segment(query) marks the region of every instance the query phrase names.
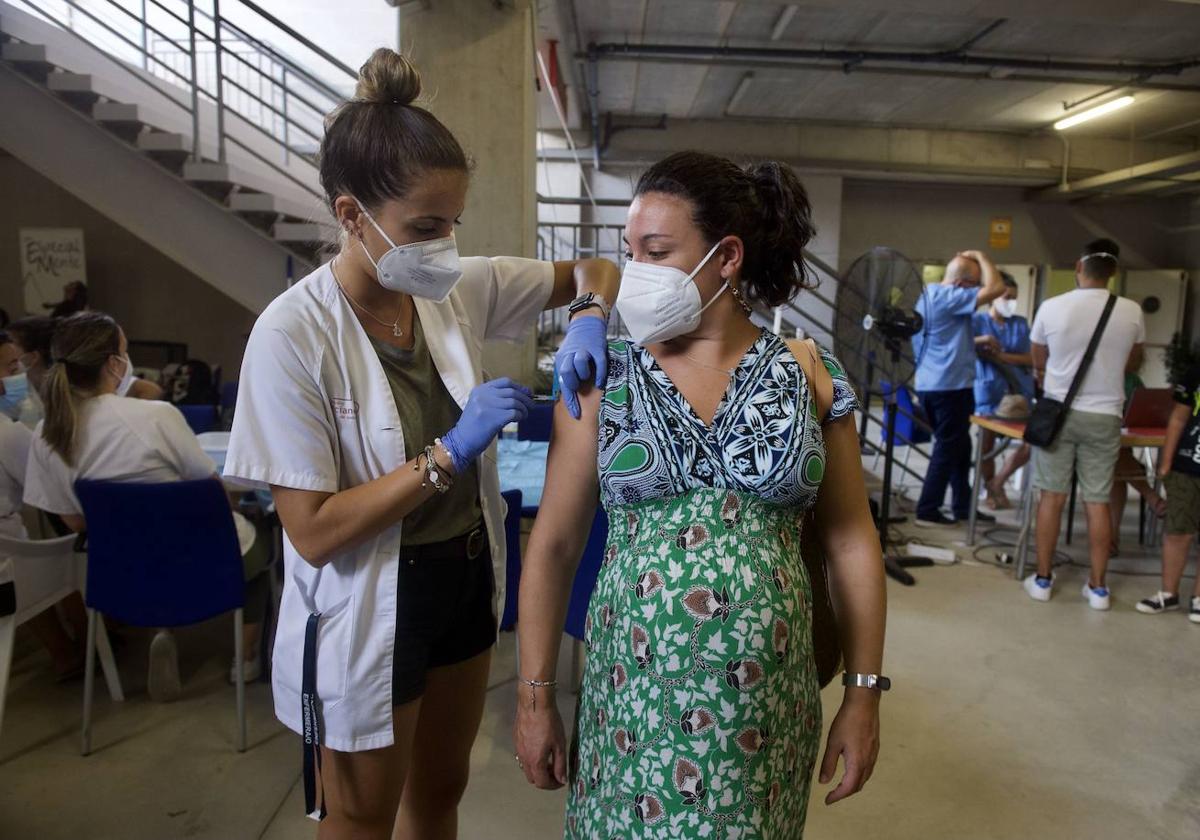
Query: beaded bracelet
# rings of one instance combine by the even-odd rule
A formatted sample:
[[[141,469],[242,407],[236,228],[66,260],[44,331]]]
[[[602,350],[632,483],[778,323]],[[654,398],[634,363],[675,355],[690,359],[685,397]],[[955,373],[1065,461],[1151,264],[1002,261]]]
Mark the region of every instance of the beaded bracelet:
[[[518,677],[519,682],[529,687],[531,700],[532,710],[536,712],[536,688],[556,688],[558,684],[558,680],[529,680]]]

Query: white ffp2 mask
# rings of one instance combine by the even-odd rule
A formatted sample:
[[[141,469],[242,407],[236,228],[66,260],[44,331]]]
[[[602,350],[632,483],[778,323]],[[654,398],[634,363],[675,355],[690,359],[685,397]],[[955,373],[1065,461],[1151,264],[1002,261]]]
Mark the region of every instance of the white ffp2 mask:
[[[625,265],[615,306],[635,342],[645,344],[666,341],[692,331],[699,325],[702,313],[730,286],[728,281],[703,305],[693,279],[721,245],[719,240],[690,274],[673,267],[629,260]]]
[[[364,252],[376,271],[377,280],[384,288],[443,303],[462,276],[459,254],[454,236],[396,246],[361,203],[357,203],[361,211],[390,247],[377,261],[372,257],[364,242],[360,239]]]
[[[998,313],[1005,319],[1012,318],[1016,313],[1018,301],[1004,298],[996,301],[995,305]]]

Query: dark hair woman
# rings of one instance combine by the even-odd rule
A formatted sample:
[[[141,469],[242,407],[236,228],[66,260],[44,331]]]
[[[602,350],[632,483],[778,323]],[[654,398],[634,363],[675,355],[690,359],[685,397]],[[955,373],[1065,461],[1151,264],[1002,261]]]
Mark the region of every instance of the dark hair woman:
[[[853,676],[830,732],[820,781],[829,782],[841,757],[847,772],[827,803],[857,792],[871,774],[878,747],[878,689],[884,637],[885,593],[879,542],[868,508],[854,419],[855,397],[836,358],[808,342],[789,343],[750,322],[751,303],[781,304],[805,288],[804,247],[814,234],[807,195],[791,169],[775,162],[746,167],[709,155],[683,152],[653,165],[638,182],[626,224],[627,258],[617,307],[634,340],[611,343],[608,385],[582,395],[585,423],[571,424],[556,416],[543,502],[522,563],[516,734],[518,754],[530,782],[549,789],[570,781],[566,837],[642,836],[642,824],[687,825],[688,837],[800,838],[821,735],[821,707],[812,643],[812,591],[801,552],[801,526],[810,510],[827,558],[847,671]],[[568,771],[563,728],[554,699],[555,666],[569,587],[599,496],[609,517],[609,541],[586,624],[588,655],[576,725],[576,754]]]
[[[620,279],[614,264],[601,260],[553,263],[511,258],[459,258],[454,235],[469,187],[469,160],[455,136],[431,113],[415,104],[422,84],[414,66],[392,50],[380,49],[362,67],[355,97],[329,116],[320,152],[320,177],[343,238],[338,254],[272,303],[256,323],[244,356],[226,475],[271,486],[286,536],[285,581],[273,666],[276,715],[305,738],[306,808],[324,819],[320,836],[391,837],[453,837],[458,801],[467,783],[470,749],[480,722],[504,576],[504,508],[494,456],[483,458],[503,426],[526,416],[532,401],[528,389],[509,379],[484,380],[484,340],[523,340],[542,310],[572,302],[575,313],[557,361],[563,378],[604,377],[607,301],[614,300]],[[323,799],[318,806],[316,763],[320,759]]]

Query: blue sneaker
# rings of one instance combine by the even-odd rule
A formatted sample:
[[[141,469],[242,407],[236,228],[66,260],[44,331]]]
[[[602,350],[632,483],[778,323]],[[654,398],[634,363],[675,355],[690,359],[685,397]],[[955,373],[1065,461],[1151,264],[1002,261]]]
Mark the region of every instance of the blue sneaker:
[[[1041,602],[1046,602],[1050,601],[1053,593],[1053,577],[1045,578],[1039,576],[1035,574],[1031,574],[1024,579],[1023,585],[1026,592],[1033,600]]]
[[[1095,610],[1104,611],[1111,609],[1111,600],[1109,590],[1104,586],[1094,588],[1086,581],[1082,588],[1082,595],[1087,600],[1090,607]]]

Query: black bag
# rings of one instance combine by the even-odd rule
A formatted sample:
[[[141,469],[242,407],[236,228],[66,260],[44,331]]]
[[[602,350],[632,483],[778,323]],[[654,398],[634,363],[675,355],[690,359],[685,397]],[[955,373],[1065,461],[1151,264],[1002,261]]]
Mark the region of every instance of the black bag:
[[[1043,395],[1035,403],[1024,433],[1024,440],[1033,446],[1046,447],[1051,446],[1065,423],[1066,417],[1092,361],[1096,349],[1114,308],[1117,297],[1111,293],[1097,325],[1092,335],[1082,360],[1064,400],[1060,401]]]

